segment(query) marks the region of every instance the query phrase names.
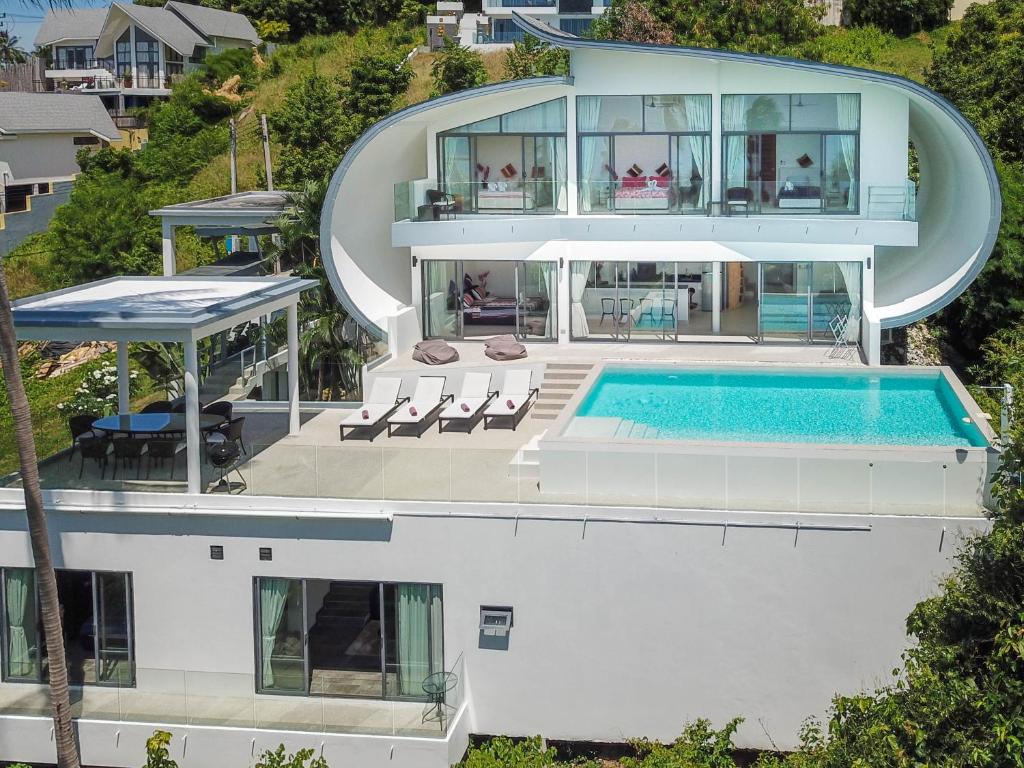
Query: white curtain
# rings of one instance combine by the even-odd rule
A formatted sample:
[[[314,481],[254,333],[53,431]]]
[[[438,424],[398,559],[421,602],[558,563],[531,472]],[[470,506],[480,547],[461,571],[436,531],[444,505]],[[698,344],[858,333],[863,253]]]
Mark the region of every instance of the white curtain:
[[[600,148],[606,143],[605,139],[598,137],[582,137],[580,143],[580,155],[577,159],[580,171],[579,176],[582,186],[580,197],[581,211],[592,212],[595,193],[593,182],[602,178],[599,167],[601,160]],[[579,133],[596,131],[599,124],[601,109],[601,99],[597,97],[580,97],[577,102],[577,120]]]
[[[712,117],[711,112],[712,106],[710,97],[702,96],[686,96],[685,102],[688,131],[710,131]],[[689,142],[692,158],[704,180],[698,197],[695,202],[697,207],[703,207],[706,203],[706,197],[709,191],[708,187],[710,180],[705,177],[706,165],[706,159],[704,155],[704,135],[690,135]],[[681,175],[684,169],[678,168],[676,172]],[[680,182],[685,184],[686,178],[681,177]]]
[[[34,592],[33,588],[34,574],[31,569],[6,569],[6,603],[8,623],[8,674],[13,677],[25,677],[35,675],[34,665],[30,656],[25,625],[27,608],[30,600],[34,599]]]
[[[850,301],[850,307],[848,311],[846,337],[848,341],[855,342],[859,341],[860,335],[860,325],[862,294],[861,279],[861,264],[857,262],[838,262],[837,266],[841,273],[845,284],[846,291]]]
[[[441,585],[431,585],[430,590],[430,651],[431,673],[444,672],[443,643],[443,614]]]
[[[591,263],[586,261],[573,261],[571,265],[570,277],[571,281],[571,328],[573,338],[585,338],[590,336],[589,327],[585,311],[582,302],[585,291]]]
[[[448,194],[469,196],[469,139],[465,137],[446,137],[442,143],[444,175],[444,189]]]
[[[421,696],[424,692],[422,686],[423,682],[430,673],[432,654],[430,631],[430,623],[432,608],[429,585],[401,584],[397,586],[398,679],[400,696]]]
[[[843,135],[839,137],[840,146],[849,180],[849,188],[847,204],[847,210],[856,210],[859,191],[856,175],[857,170],[856,155],[856,137],[852,135]],[[839,94],[837,98],[838,126],[840,130],[857,130],[859,126],[859,111],[860,99],[858,94]]]
[[[277,633],[286,607],[290,584],[289,579],[267,578],[261,577],[259,581],[260,624],[262,655],[262,688],[272,688],[274,684],[274,676],[271,662],[276,642]]]
[[[741,187],[746,185],[745,172],[746,165],[745,150],[746,136],[728,136],[726,140],[726,154],[727,158],[726,177],[726,187]],[[742,96],[724,96],[722,100],[722,131],[746,131],[746,112],[744,108],[744,100]],[[727,190],[723,190],[723,200]]]

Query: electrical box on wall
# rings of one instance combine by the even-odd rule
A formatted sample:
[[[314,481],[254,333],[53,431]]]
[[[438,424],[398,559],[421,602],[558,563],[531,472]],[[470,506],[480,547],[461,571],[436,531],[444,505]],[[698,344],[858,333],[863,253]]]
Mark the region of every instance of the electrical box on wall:
[[[507,637],[513,623],[513,609],[509,607],[489,606],[480,606],[480,630],[485,636],[502,637]]]

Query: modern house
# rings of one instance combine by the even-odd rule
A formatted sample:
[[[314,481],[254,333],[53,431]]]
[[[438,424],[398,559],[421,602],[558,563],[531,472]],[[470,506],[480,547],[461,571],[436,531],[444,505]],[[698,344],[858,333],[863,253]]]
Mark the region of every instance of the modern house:
[[[245,15],[170,0],[161,8],[114,2],[106,8],[50,10],[44,20],[35,39],[36,46],[50,49],[51,63],[45,73],[47,90],[69,90],[99,95],[108,107],[122,113],[125,108],[145,105],[154,97],[168,96],[175,80],[197,67],[205,57],[228,49],[256,47],[261,41]]]
[[[542,21],[553,27],[574,35],[581,35],[588,29],[594,18],[601,16],[610,4],[610,0],[482,0],[482,10],[490,29],[480,34],[476,42],[507,44],[523,39],[523,29],[515,23],[513,16],[519,14]]]
[[[133,767],[154,727],[172,731],[171,757],[196,768],[248,766],[264,749],[311,747],[333,766],[440,768],[459,761],[472,734],[505,734],[593,742],[676,737],[686,720],[746,718],[736,737],[742,748],[793,748],[805,717],[826,712],[832,696],[886,684],[906,645],[904,617],[948,569],[962,537],[987,528],[988,486],[1000,446],[988,419],[949,369],[877,366],[882,332],[936,312],[970,284],[989,255],[1001,215],[994,167],[974,129],[948,102],[918,84],[878,72],[728,52],[581,40],[517,14],[518,27],[571,53],[571,75],[485,85],[409,107],[371,126],[335,171],[322,215],[321,251],[331,284],[347,311],[386,342],[386,353],[364,365],[362,403],[303,402],[297,348],[313,319],[299,314],[299,296],[317,286],[296,278],[176,274],[175,227],[244,235],[265,232],[282,210],[280,197],[250,193],[162,208],[165,277],[105,280],[16,302],[18,338],[118,343],[117,414],[87,420],[74,448],[41,462],[84,764]],[[0,486],[0,760],[52,763],[46,658],[18,475]],[[285,379],[278,399],[201,403],[204,339],[281,315]],[[128,344],[143,339],[181,345],[184,395],[173,413],[131,414]],[[429,367],[415,343],[448,339],[462,359]],[[909,146],[918,153],[920,177],[909,181]]]
[[[11,247],[27,235],[45,229],[57,204],[66,201],[71,181],[80,171],[76,158],[77,153],[84,148],[97,148],[122,142],[124,138],[98,97],[14,92],[0,92],[0,244]]]

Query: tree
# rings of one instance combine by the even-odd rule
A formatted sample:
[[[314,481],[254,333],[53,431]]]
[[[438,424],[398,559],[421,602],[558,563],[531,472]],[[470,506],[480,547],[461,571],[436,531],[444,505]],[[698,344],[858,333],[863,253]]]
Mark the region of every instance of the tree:
[[[334,172],[344,153],[343,145],[347,127],[342,110],[342,93],[339,83],[314,71],[288,91],[280,108],[269,114],[269,122],[282,146],[275,180],[284,188],[298,189],[305,181],[326,179]]]
[[[505,73],[507,79],[520,79],[543,76],[564,76],[569,74],[569,59],[568,50],[553,47],[530,35],[526,35],[523,40],[514,42],[512,48],[506,52]]]
[[[383,53],[371,53],[360,56],[351,65],[349,82],[343,96],[343,105],[350,118],[344,151],[369,127],[392,112],[398,97],[406,91],[412,78],[412,72],[401,51]]]
[[[463,47],[447,37],[432,66],[431,72],[434,84],[432,95],[438,96],[483,85],[488,82],[488,76],[482,56],[477,52]]]
[[[19,45],[19,38],[10,34],[7,30],[0,30],[0,65],[7,65],[23,63],[28,60],[28,55]]]
[[[652,44],[672,44],[674,40],[673,30],[666,24],[657,18],[644,0],[613,0],[612,4],[601,17],[594,21],[590,29],[590,35],[596,39],[607,39]]]
[[[356,31],[360,26],[386,24],[398,18],[402,9],[402,0],[236,0],[232,9],[255,20],[286,22],[289,27],[289,36],[293,41],[310,34],[329,34],[340,31]]]
[[[952,101],[978,130],[992,153],[1012,162],[1024,162],[1024,132],[1021,128],[1021,117],[1024,113],[1024,88],[1021,73],[1024,62],[1024,0],[996,0],[989,5],[971,4],[960,25],[952,27],[945,47],[937,52],[925,79],[928,85]]]
[[[257,31],[260,38],[265,41],[276,42],[282,42],[288,39],[290,31],[290,26],[287,21],[268,19],[258,20],[256,25]]]
[[[843,6],[843,14],[848,14],[852,24],[856,26],[872,25],[901,36],[941,26],[949,21],[949,15],[954,0],[847,0]]]
[[[18,450],[28,526],[34,564],[44,636],[47,647],[50,690],[58,768],[79,768],[80,762],[73,726],[60,604],[54,568],[49,548],[49,535],[39,479],[38,463],[29,404],[22,378],[18,347],[2,258],[0,258],[0,356]]]

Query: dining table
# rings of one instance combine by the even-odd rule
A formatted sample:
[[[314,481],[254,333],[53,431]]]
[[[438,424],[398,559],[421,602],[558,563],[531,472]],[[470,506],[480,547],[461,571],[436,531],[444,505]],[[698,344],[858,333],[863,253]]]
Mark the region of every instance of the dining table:
[[[187,429],[185,413],[177,413],[151,412],[153,413],[139,413],[121,414],[103,417],[94,421],[91,427],[111,434],[142,435],[162,435],[167,434],[176,435],[185,434]],[[199,414],[200,432],[209,432],[224,424],[226,420],[223,416],[212,414]]]

